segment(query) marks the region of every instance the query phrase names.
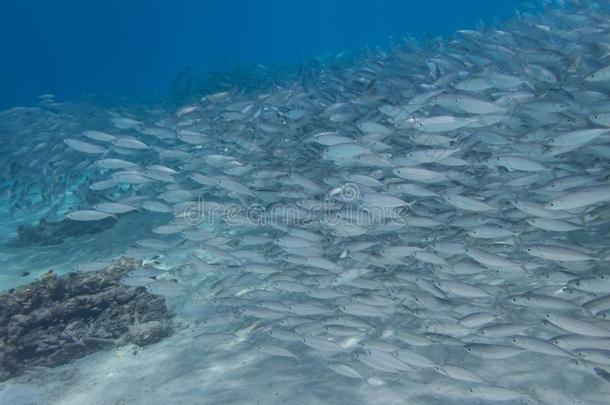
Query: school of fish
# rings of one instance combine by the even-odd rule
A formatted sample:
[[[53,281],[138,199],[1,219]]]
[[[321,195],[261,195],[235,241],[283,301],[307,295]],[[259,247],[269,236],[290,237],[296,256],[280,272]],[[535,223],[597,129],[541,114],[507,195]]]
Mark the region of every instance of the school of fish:
[[[0,113],[0,132],[10,134],[1,149],[3,196],[13,214],[40,209],[50,218],[95,222],[110,217],[126,222],[135,211],[164,221],[153,228],[150,237],[126,248],[125,254],[144,259],[148,267],[124,279],[127,284],[144,287],[177,301],[176,312],[200,327],[194,338],[218,344],[240,339],[238,348],[279,360],[272,366],[281,374],[283,364],[317,362],[339,378],[339,383],[370,391],[387,381],[424,383],[423,397],[518,403],[607,403],[610,372],[610,8],[606,2],[574,1],[546,7],[542,12],[522,13],[501,27],[459,31],[454,38],[422,44],[412,39],[387,51],[371,50],[349,62],[331,63],[279,79],[273,86],[244,90],[236,86],[172,108],[165,104],[110,106],[56,102],[52,95],[44,95],[38,107],[19,107]],[[507,362],[548,363],[541,379],[560,381],[567,372],[587,386],[585,397],[502,372]],[[109,263],[94,261],[76,266],[80,272],[102,269]]]

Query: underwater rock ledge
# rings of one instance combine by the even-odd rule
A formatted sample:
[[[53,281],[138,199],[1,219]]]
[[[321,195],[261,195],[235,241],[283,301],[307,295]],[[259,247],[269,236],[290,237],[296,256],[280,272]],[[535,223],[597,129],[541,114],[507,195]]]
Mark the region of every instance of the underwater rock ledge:
[[[59,277],[52,273],[48,273],[40,279],[22,287],[0,294],[0,381],[15,377],[36,366],[52,367],[61,365],[99,350],[130,343],[140,346],[156,343],[173,332],[172,317],[165,304],[164,298],[150,293],[141,287],[135,288],[121,284],[119,279],[142,265],[140,261],[128,258],[121,258],[112,266],[96,272],[74,273]]]
[[[46,246],[60,244],[68,237],[76,237],[89,234],[95,234],[111,228],[118,221],[112,217],[93,222],[82,222],[76,221],[66,218],[60,221],[50,222],[42,219],[35,225],[22,225],[17,228],[17,239],[9,243],[9,246],[29,246],[33,245]]]

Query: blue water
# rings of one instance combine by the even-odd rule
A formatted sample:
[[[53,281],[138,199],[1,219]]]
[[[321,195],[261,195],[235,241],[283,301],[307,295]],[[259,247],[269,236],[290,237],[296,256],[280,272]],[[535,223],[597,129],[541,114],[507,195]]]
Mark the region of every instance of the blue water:
[[[236,64],[275,64],[298,63],[328,53],[359,50],[367,46],[388,46],[391,36],[397,40],[407,34],[419,37],[451,35],[456,29],[476,27],[480,20],[489,23],[512,16],[516,7],[523,4],[521,0],[412,1],[406,0],[320,0],[298,1],[272,0],[237,0],[217,1],[195,0],[131,0],[84,1],[80,0],[1,0],[0,5],[0,76],[0,108],[33,104],[39,94],[54,93],[62,100],[76,98],[88,94],[111,94],[119,96],[135,96],[154,93],[165,94],[169,92],[172,80],[189,66],[196,71],[224,70]]]

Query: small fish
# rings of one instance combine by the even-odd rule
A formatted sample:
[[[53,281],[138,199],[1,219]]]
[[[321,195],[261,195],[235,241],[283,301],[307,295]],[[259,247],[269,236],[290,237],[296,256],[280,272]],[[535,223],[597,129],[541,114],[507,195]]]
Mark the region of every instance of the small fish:
[[[327,362],[326,365],[332,370],[338,374],[349,378],[358,379],[364,379],[364,377],[357,371],[355,369],[344,363],[338,362]]]
[[[293,353],[286,349],[279,346],[274,345],[270,345],[260,345],[256,348],[259,352],[273,356],[293,358],[300,362],[300,359]]]
[[[64,139],[64,143],[72,149],[87,154],[102,154],[107,151],[105,148],[86,142],[71,138]]]
[[[332,354],[342,352],[346,350],[340,345],[334,342],[325,339],[312,336],[307,336],[302,338],[303,343],[311,348],[324,354]]]
[[[492,359],[496,360],[500,359],[504,359],[516,356],[524,351],[522,348],[502,345],[488,344],[476,343],[478,344],[470,344],[465,346],[465,350],[470,353],[484,359]]]
[[[78,211],[74,211],[66,215],[66,217],[72,220],[77,221],[96,221],[112,217],[116,219],[114,215],[110,213],[93,210],[82,210]]]

